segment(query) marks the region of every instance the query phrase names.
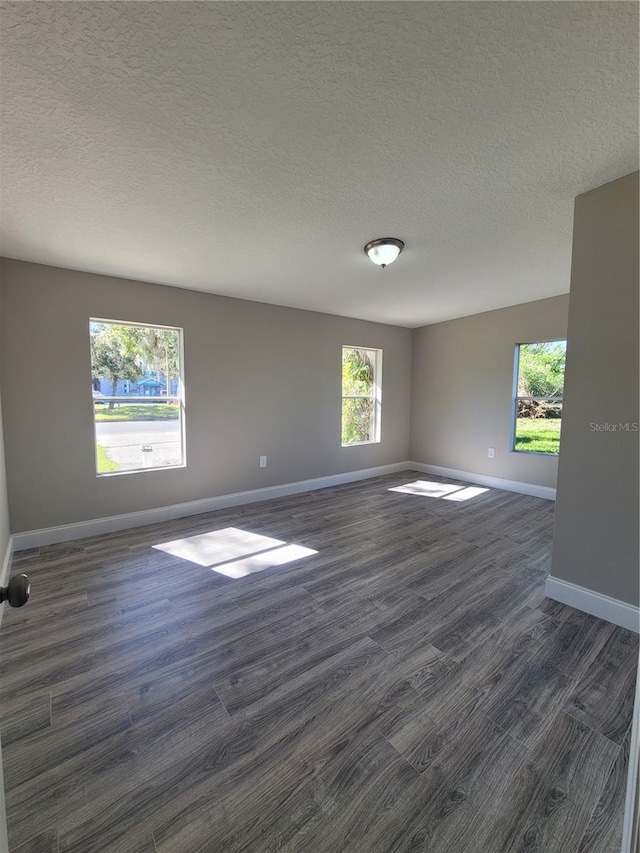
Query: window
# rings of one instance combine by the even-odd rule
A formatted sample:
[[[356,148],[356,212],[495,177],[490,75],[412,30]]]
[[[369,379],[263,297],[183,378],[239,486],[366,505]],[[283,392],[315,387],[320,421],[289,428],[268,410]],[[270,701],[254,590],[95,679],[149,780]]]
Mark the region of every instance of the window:
[[[97,475],[102,475],[181,466],[185,464],[184,439],[184,414],[182,330],[178,328],[137,324],[91,318],[89,324],[91,371]]]
[[[555,455],[559,453],[566,353],[566,341],[552,341],[516,345],[514,380],[514,422],[512,447],[513,451]]]
[[[348,346],[343,346],[342,353],[342,446],[358,444],[380,442],[381,401],[381,382],[382,350]]]

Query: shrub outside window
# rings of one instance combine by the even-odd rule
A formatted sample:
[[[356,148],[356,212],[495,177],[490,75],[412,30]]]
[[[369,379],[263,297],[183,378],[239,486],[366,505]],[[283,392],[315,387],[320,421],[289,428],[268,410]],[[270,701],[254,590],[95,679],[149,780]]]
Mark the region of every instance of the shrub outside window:
[[[381,388],[382,350],[344,345],[342,351],[342,446],[379,442],[381,434]]]
[[[515,354],[513,435],[512,451],[555,455],[559,454],[566,354],[566,341],[555,341],[517,344]]]
[[[92,400],[96,458],[96,472],[99,476],[185,466],[183,354],[183,334],[181,328],[90,318],[89,325]]]

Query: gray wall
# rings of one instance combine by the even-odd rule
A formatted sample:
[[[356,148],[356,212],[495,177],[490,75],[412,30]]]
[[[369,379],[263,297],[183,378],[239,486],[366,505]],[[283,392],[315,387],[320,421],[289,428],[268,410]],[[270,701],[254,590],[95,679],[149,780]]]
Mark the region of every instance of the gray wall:
[[[555,488],[557,475],[557,458],[510,451],[515,344],[520,343],[567,338],[568,294],[423,327],[414,331],[411,436],[411,460],[419,462]],[[488,447],[495,447],[495,459],[488,459]]]
[[[4,444],[3,429],[2,398],[0,389],[0,569],[2,568],[7,551],[9,540],[9,512],[8,507]],[[1,344],[2,327],[3,305],[3,296],[2,283],[0,279],[0,366],[2,349]]]
[[[563,428],[563,448],[560,459],[552,568],[553,576],[638,606],[638,433],[615,430],[594,431],[592,424],[638,423],[638,408],[638,317],[639,304],[638,233],[638,176],[637,172],[578,197],[575,202],[568,347]]]
[[[6,260],[0,261],[4,284],[5,323],[2,332],[2,387],[5,410],[5,435],[12,532],[20,532],[402,461],[408,459],[411,357],[411,330],[167,287]],[[95,476],[88,328],[89,316],[180,326],[184,328],[187,429],[187,468],[102,478]],[[341,344],[363,345],[383,349],[382,438],[381,444],[341,448]],[[258,469],[258,456],[268,455],[268,469]]]

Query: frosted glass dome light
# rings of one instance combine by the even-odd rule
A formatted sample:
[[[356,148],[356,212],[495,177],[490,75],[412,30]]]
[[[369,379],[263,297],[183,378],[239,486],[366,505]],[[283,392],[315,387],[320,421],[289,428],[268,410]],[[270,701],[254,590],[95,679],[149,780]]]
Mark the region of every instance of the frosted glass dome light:
[[[395,261],[404,247],[404,242],[396,238],[379,238],[366,244],[364,248],[365,252],[372,262],[384,268]]]

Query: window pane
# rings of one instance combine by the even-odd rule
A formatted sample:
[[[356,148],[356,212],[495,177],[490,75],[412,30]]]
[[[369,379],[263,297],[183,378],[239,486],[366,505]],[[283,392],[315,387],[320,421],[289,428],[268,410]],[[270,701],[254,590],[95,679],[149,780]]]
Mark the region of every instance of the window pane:
[[[560,443],[561,421],[562,406],[554,406],[543,416],[518,415],[516,423],[514,449],[518,451],[552,454],[558,454]],[[518,401],[524,403],[529,401]]]
[[[181,390],[181,330],[90,320],[91,363],[97,474],[103,474],[184,465]]]
[[[372,395],[373,391],[376,352],[372,350],[367,350],[343,347],[342,391],[342,395]]]
[[[344,399],[342,405],[342,444],[374,441],[373,427],[374,401],[366,398]]]
[[[520,344],[518,350],[517,397],[515,401],[515,411],[514,450],[537,453],[554,454],[559,453],[566,352],[566,341],[547,342]]]
[[[549,397],[562,399],[563,393],[566,353],[566,341],[556,341],[520,345],[519,358],[518,396]]]

